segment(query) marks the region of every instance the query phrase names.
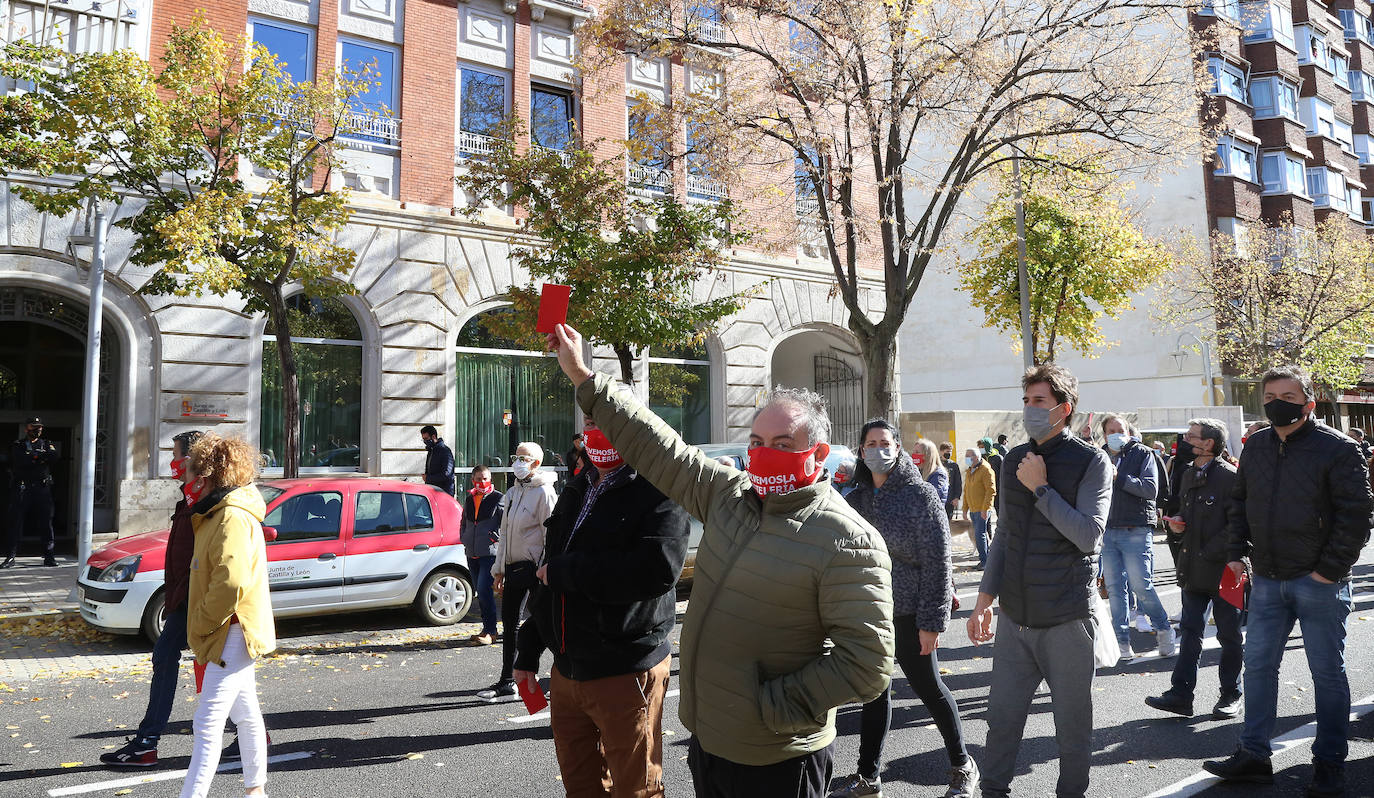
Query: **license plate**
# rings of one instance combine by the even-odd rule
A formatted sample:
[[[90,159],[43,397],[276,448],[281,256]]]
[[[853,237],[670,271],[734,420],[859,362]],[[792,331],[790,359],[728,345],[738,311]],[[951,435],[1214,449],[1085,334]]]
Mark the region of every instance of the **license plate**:
[[[84,603],[86,600],[86,590],[84,586],[78,585],[77,592],[79,602]]]

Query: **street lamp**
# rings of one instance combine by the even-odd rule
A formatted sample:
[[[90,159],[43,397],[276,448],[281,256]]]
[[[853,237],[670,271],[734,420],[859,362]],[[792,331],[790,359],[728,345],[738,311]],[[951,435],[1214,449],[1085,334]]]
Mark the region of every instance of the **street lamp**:
[[[88,276],[89,306],[83,390],[83,405],[81,435],[81,475],[78,502],[78,561],[76,570],[78,578],[91,553],[93,530],[99,368],[103,302],[103,280],[107,223],[103,204],[93,198],[88,202],[84,226],[80,234],[74,233],[69,236],[69,253],[77,260],[77,246],[88,246],[92,249]]]
[[[1207,342],[1192,332],[1185,331],[1179,335],[1176,344],[1176,350],[1171,356],[1175,358],[1178,367],[1181,371],[1183,360],[1189,354],[1181,347],[1185,337],[1190,337],[1200,346],[1202,353],[1204,379],[1206,386],[1206,391],[1204,397],[1204,405],[1213,406],[1213,376],[1211,362],[1211,350]]]

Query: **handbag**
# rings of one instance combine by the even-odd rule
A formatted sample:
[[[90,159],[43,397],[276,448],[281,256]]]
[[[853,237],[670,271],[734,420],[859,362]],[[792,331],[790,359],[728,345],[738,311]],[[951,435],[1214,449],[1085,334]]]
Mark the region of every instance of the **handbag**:
[[[1110,612],[1106,604],[1101,598],[1096,597],[1092,613],[1094,628],[1094,655],[1096,666],[1100,668],[1112,667],[1117,664],[1120,658],[1120,651]]]

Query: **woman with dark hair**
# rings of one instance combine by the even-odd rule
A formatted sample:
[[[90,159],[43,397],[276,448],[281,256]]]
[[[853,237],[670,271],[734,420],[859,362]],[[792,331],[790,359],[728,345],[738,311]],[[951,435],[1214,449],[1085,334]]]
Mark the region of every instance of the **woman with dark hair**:
[[[971,798],[977,791],[979,772],[966,748],[956,702],[941,678],[937,653],[938,639],[948,623],[953,589],[949,526],[944,507],[934,487],[923,478],[914,461],[902,450],[896,428],[879,418],[864,425],[861,436],[860,457],[853,480],[854,489],[845,499],[883,535],[892,561],[892,584],[896,658],[909,684],[928,709],[943,738],[951,764],[947,798]],[[858,772],[844,779],[831,794],[834,798],[855,798],[881,795],[880,759],[891,722],[891,686],[877,698],[862,707]]]

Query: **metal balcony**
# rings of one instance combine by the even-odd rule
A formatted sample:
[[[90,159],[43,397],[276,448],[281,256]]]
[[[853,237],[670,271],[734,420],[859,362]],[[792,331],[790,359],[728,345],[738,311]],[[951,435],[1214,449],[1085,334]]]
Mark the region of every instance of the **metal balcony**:
[[[668,192],[671,188],[673,180],[673,172],[654,165],[647,165],[635,163],[629,163],[627,170],[627,183],[630,188],[650,193],[660,194]]]
[[[688,174],[686,179],[688,197],[716,201],[728,197],[727,184],[723,181],[700,175]]]
[[[464,131],[459,131],[455,157],[459,161],[486,158],[495,153],[498,146],[503,142],[495,137]]]
[[[341,135],[347,138],[359,139],[378,142],[390,146],[400,146],[400,119],[357,111],[347,113],[343,121]]]

